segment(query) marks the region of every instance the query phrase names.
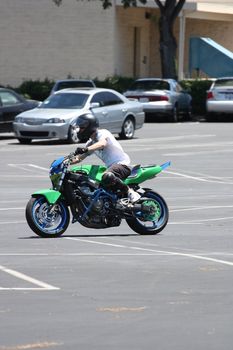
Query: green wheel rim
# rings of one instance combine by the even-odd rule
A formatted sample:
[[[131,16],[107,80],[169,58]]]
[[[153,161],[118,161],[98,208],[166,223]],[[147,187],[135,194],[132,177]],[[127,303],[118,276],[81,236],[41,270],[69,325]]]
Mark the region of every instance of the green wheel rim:
[[[143,203],[142,203],[144,207],[150,207],[150,213],[144,215],[144,219],[148,221],[157,221],[159,218],[161,214],[161,210],[160,207],[155,201],[151,200],[146,200],[148,201],[143,201]]]

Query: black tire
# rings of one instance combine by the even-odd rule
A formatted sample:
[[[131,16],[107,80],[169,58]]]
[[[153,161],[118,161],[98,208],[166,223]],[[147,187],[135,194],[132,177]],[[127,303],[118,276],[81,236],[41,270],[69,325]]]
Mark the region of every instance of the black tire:
[[[187,121],[191,121],[192,119],[192,105],[190,104],[188,109],[185,114],[185,118]]]
[[[18,137],[18,141],[22,144],[30,144],[32,140],[33,139],[19,138]]]
[[[171,121],[171,122],[175,123],[178,122],[179,117],[179,113],[177,105],[175,105],[173,109],[170,117]]]
[[[122,130],[119,136],[122,139],[132,139],[134,135],[135,131],[135,124],[133,119],[129,117],[127,117],[124,121],[122,126]]]
[[[50,208],[49,204],[44,196],[40,196],[35,198],[33,197],[30,199],[26,207],[26,219],[29,226],[37,235],[43,238],[53,238],[61,236],[66,230],[69,224],[70,220],[70,214],[68,209],[66,205],[61,201],[57,201],[51,213],[49,213]]]
[[[75,144],[79,142],[79,140],[76,132],[75,129],[71,124],[68,131],[67,143],[68,142],[70,144]]]
[[[208,112],[210,113],[207,113],[205,120],[206,118],[206,122],[214,122],[218,121],[218,116],[217,114],[213,112]]]
[[[147,191],[143,196],[141,203],[148,205],[155,205],[154,210],[156,211],[152,215],[152,217],[150,213],[147,218],[145,215],[143,217],[136,214],[136,217],[132,218],[127,218],[126,221],[130,228],[141,235],[154,235],[160,232],[164,229],[167,224],[169,217],[169,212],[168,207],[165,201],[162,196],[157,193],[152,191]]]

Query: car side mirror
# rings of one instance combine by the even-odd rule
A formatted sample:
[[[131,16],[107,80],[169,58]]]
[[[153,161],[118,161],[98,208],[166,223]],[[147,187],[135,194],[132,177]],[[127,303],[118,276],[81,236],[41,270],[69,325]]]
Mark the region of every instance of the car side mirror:
[[[96,108],[100,107],[100,103],[98,102],[92,102],[90,105],[90,109],[95,108]]]

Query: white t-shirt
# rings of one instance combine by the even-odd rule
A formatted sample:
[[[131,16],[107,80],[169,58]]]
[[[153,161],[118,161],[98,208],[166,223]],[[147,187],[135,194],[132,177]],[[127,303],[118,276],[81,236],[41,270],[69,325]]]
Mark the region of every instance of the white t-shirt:
[[[97,150],[93,152],[103,161],[106,166],[107,167],[109,167],[113,164],[123,164],[129,166],[130,164],[130,159],[128,155],[123,151],[123,149],[120,144],[115,138],[108,130],[104,129],[98,129],[94,140],[90,139],[87,141],[86,146],[87,147],[99,141],[104,138],[107,142],[106,146],[101,150]]]

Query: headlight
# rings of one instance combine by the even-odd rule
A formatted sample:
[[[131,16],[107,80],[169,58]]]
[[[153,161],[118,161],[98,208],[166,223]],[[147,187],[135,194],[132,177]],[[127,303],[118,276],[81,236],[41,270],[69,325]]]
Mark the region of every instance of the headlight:
[[[65,120],[60,118],[52,118],[50,119],[49,119],[45,122],[47,123],[51,123],[49,124],[54,123],[65,123]]]
[[[18,123],[23,123],[24,121],[23,117],[16,116],[18,117],[15,118],[15,122]]]

